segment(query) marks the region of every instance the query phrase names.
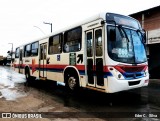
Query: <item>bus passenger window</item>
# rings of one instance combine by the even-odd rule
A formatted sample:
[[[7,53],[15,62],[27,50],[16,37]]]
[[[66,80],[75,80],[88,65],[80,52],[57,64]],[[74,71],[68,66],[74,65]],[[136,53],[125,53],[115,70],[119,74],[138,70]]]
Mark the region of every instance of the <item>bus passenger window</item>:
[[[69,52],[69,45],[66,43],[64,46],[64,48],[65,52]]]
[[[39,46],[38,42],[34,42],[36,43],[32,43],[31,46],[31,55],[33,56],[37,56],[38,54],[38,44]]]
[[[62,38],[62,34],[58,34],[60,35],[53,36],[49,38],[49,52],[47,53],[52,54],[57,54],[61,53],[61,46]]]
[[[81,38],[82,34],[82,28],[80,27],[73,29],[65,32],[64,35],[64,40],[63,51],[66,52],[73,52],[80,51],[81,47],[81,42],[82,36]]]
[[[96,47],[96,56],[102,56],[102,31],[103,30],[99,29],[95,31],[95,35]]]
[[[24,57],[27,57],[31,56],[31,45],[29,44],[25,46],[24,49]]]

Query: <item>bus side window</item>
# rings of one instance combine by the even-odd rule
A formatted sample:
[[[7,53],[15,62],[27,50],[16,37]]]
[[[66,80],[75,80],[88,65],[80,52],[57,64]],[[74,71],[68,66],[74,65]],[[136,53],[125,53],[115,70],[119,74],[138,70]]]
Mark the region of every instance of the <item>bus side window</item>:
[[[66,43],[64,46],[64,48],[65,52],[69,52],[69,45]]]
[[[64,33],[64,40],[63,51],[66,52],[76,52],[81,50],[81,46],[82,34],[82,28],[81,27],[77,27],[77,28],[67,31]]]
[[[32,43],[31,46],[31,55],[33,56],[37,56],[38,54],[38,44],[39,46],[38,42],[34,42],[36,43]]]
[[[56,35],[49,38],[49,51],[48,49],[49,52],[47,53],[52,54],[58,54],[62,52],[61,46],[62,40],[62,34],[58,34],[60,35]]]
[[[25,46],[24,49],[24,57],[27,57],[31,56],[31,45],[29,44]]]

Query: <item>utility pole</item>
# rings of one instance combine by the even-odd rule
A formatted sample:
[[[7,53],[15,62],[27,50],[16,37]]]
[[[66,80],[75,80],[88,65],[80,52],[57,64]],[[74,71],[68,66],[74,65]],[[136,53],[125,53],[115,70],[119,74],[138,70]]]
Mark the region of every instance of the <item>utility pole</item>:
[[[51,26],[51,34],[52,32],[52,23],[42,22],[45,24],[47,24]]]
[[[11,52],[11,64],[12,62],[13,57],[12,59],[13,51],[13,43],[7,43],[12,45]]]

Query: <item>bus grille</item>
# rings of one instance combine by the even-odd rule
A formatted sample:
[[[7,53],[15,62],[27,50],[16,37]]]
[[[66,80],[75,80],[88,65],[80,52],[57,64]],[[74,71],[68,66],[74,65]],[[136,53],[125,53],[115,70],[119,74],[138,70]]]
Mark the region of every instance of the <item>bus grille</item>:
[[[126,73],[122,74],[124,75],[126,79],[133,79],[140,78],[144,76],[144,72],[138,72],[136,73]]]

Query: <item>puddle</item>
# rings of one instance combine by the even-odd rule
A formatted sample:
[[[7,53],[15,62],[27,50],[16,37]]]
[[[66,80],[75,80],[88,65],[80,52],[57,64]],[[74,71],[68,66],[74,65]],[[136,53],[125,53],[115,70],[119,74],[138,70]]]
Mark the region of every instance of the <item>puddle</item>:
[[[24,97],[27,95],[25,92],[21,92],[16,90],[12,90],[7,88],[5,89],[0,90],[1,94],[0,98],[1,97],[2,99],[2,97],[6,99],[7,100],[16,100],[17,98]]]
[[[5,98],[7,100],[16,100],[18,98],[23,97],[27,95],[23,89],[21,90],[19,90],[19,88],[18,84],[26,82],[25,76],[21,74],[14,72],[15,71],[8,67],[0,67],[0,94],[1,92],[0,98]]]

